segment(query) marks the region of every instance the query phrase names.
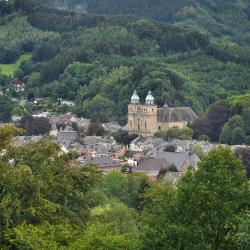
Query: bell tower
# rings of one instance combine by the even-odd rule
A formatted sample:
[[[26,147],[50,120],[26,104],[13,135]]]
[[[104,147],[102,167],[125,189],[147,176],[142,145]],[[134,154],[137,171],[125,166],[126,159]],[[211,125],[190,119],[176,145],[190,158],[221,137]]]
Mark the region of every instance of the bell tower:
[[[138,134],[144,136],[153,136],[157,131],[157,107],[154,103],[154,98],[152,95],[151,91],[149,91],[147,96],[145,100],[145,104],[140,104],[140,99],[136,91],[134,91],[134,93],[131,98],[131,102],[128,106],[128,130],[130,134],[134,134],[132,133]]]

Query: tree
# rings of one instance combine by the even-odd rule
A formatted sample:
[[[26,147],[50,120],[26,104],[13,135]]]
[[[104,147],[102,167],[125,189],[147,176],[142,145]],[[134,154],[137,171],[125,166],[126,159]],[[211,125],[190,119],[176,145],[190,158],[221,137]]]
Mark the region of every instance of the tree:
[[[165,132],[160,132],[156,133],[156,137],[158,137],[162,138],[166,140],[178,139],[183,140],[191,140],[193,136],[193,131],[192,129],[187,127],[182,129],[179,129],[178,127],[174,127],[169,129]]]
[[[74,168],[70,165],[71,155],[65,155],[60,151],[60,147],[44,139],[36,143],[30,143],[24,146],[16,147],[10,144],[11,135],[17,131],[11,129],[0,129],[1,143],[3,143],[2,149],[5,149],[5,154],[0,154],[0,239],[5,231],[24,223],[35,225],[40,224],[47,221],[51,224],[62,224],[66,222],[72,225],[80,225],[88,219],[88,209],[91,208],[96,201],[93,195],[90,195],[91,191],[100,181],[101,175],[97,168],[93,166],[87,165],[82,168]]]
[[[231,117],[230,117],[228,121],[228,124],[231,129],[240,128],[244,128],[244,123],[243,119],[241,115],[235,115]]]
[[[13,107],[13,105],[11,101],[8,97],[4,96],[0,96],[0,122],[8,122],[10,121]]]
[[[237,217],[248,208],[250,204],[249,199],[250,192],[244,168],[241,160],[236,157],[230,149],[221,147],[213,150],[208,153],[199,164],[197,172],[190,171],[184,176],[178,186],[178,204],[180,216],[179,221],[192,233],[190,236],[190,242],[195,237],[209,246],[213,249],[234,249],[232,235],[238,226],[238,222]]]
[[[239,145],[244,143],[246,138],[246,137],[245,133],[244,128],[240,127],[236,127],[231,133],[232,133],[232,139],[231,144],[234,145]]]
[[[168,145],[164,148],[164,152],[176,152],[177,148],[177,146],[175,145],[170,145],[172,144]]]
[[[209,137],[206,135],[200,135],[198,138],[199,141],[209,141]]]
[[[49,132],[51,128],[51,126],[48,118],[42,117],[37,117],[27,116],[23,116],[20,122],[20,127],[26,130],[26,134],[31,135],[43,135]]]
[[[219,136],[222,128],[227,121],[229,117],[229,113],[230,109],[228,106],[225,105],[215,104],[211,106],[207,114],[207,117],[209,129],[209,136],[212,141],[217,141],[219,140]]]
[[[122,130],[118,130],[118,131],[113,133],[112,135],[118,144],[119,143],[126,145],[129,145],[134,139],[138,137],[138,135],[136,134],[129,134],[128,131]]]
[[[246,170],[248,178],[250,178],[250,149],[248,148],[244,148],[246,147],[239,148],[237,147],[235,151],[236,156],[240,157],[242,160]]]
[[[91,218],[83,235],[72,244],[69,249],[90,250],[110,250],[114,249],[121,250],[125,249],[134,250],[140,249],[141,243],[139,237],[139,232],[137,224],[137,216],[134,210],[128,208],[122,203],[112,200],[108,204],[103,206],[99,206],[95,208],[91,211]]]
[[[204,158],[206,154],[203,149],[201,145],[198,144],[194,146],[192,150],[193,153],[197,155],[200,159],[203,159]]]
[[[228,120],[230,113],[230,107],[227,105],[222,104],[218,103],[216,103],[210,107],[205,118],[202,118],[197,120],[192,124],[189,126],[194,130],[194,134],[197,139],[200,135],[205,135],[209,136],[210,140],[214,141],[218,141],[220,136],[221,130],[224,125]]]
[[[250,247],[250,212],[248,211],[241,216],[240,217],[240,222],[238,230],[234,236],[234,240],[237,247],[237,249],[246,250],[248,250]]]
[[[0,152],[4,149],[8,148],[11,144],[11,143],[13,136],[19,133],[24,132],[22,130],[12,125],[8,125],[0,129]]]
[[[177,194],[175,189],[168,184],[157,183],[149,188],[144,195],[142,204],[143,208],[140,219],[142,224],[141,229],[142,237],[143,249],[173,250],[182,246],[179,242],[178,230],[181,230],[181,228],[178,224],[175,210]],[[192,247],[188,248],[188,243],[185,249],[193,249]]]
[[[73,240],[74,234],[72,234],[72,228],[68,225],[52,225],[47,222],[42,223],[44,224],[39,225],[25,224],[21,224],[16,227],[12,229],[8,229],[4,234],[4,240],[6,248],[9,247],[18,249],[22,250],[31,249],[49,249],[53,250],[62,249],[69,246],[69,243]]]
[[[90,123],[86,133],[86,135],[91,136],[95,135],[98,136],[102,136],[106,134],[106,132],[104,128],[99,124],[95,123]]]
[[[106,175],[103,182],[102,189],[109,199],[110,198],[114,198],[119,200],[127,205],[128,207],[133,208],[137,208],[139,205],[140,200],[142,195],[150,184],[150,183],[145,175],[137,175],[135,174],[125,175],[119,172],[113,172],[107,175]]]
[[[244,122],[244,127],[247,134],[250,135],[250,129],[249,125],[250,123],[250,107],[247,107],[243,109],[242,114]]]
[[[232,139],[232,131],[227,122],[222,129],[220,135],[219,142],[223,144],[226,144],[231,145]]]

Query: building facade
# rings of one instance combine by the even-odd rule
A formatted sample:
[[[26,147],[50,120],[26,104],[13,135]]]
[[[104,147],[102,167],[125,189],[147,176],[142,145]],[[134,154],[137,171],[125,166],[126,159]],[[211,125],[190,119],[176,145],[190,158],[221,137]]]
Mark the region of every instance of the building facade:
[[[181,129],[187,126],[187,124],[192,122],[197,119],[197,117],[193,110],[189,107],[169,107],[165,105],[161,108],[157,107],[154,102],[154,98],[150,90],[149,91],[144,104],[140,104],[140,98],[135,90],[131,98],[131,102],[128,106],[128,130],[130,134],[135,133],[144,136],[153,136],[156,132],[166,131],[171,128],[176,127]]]

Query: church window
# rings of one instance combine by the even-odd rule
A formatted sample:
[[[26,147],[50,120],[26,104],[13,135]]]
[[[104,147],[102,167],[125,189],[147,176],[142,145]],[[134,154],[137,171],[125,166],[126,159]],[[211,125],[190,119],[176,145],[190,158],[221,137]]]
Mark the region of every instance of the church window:
[[[159,131],[161,131],[161,126],[159,126]]]
[[[147,123],[145,121],[145,129],[147,129]]]
[[[130,120],[130,126],[132,129],[132,120]]]

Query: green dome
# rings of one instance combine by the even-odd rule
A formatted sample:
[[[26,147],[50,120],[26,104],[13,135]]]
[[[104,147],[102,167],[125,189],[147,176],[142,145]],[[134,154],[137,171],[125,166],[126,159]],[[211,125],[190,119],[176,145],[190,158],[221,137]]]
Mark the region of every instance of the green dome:
[[[131,98],[131,103],[138,104],[140,101],[140,99],[138,95],[136,90],[135,90]]]
[[[146,104],[150,105],[154,105],[154,98],[151,91],[149,91],[147,96],[145,100]]]

